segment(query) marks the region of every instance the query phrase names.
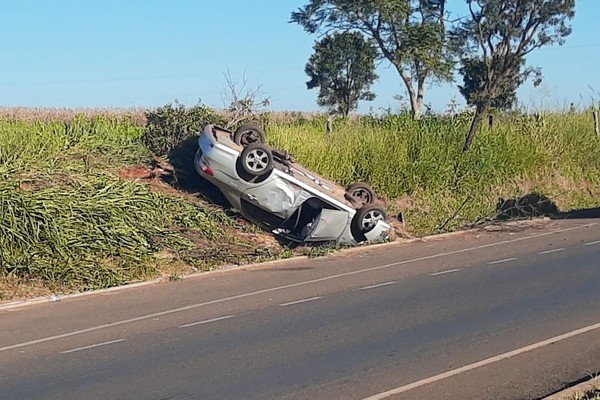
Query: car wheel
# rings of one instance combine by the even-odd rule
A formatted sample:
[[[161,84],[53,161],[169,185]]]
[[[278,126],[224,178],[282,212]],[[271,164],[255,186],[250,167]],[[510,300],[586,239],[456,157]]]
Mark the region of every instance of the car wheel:
[[[234,132],[233,137],[233,141],[237,144],[245,147],[252,143],[265,143],[266,140],[264,131],[256,125],[247,124],[241,126]]]
[[[356,240],[360,242],[366,239],[364,234],[372,230],[376,226],[379,221],[387,221],[387,215],[381,207],[374,205],[367,204],[358,210],[352,221],[352,232]]]
[[[349,186],[346,190],[346,196],[349,200],[358,202],[360,207],[369,204],[373,204],[375,201],[375,194],[372,188],[366,183],[362,182],[358,182]]]
[[[271,150],[263,144],[259,143],[251,143],[245,147],[241,154],[241,166],[243,171],[249,175],[256,176],[265,175],[273,169],[273,156]]]

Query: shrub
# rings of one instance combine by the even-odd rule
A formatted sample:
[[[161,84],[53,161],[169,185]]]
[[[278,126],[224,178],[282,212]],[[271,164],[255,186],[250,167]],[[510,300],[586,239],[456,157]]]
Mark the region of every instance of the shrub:
[[[168,104],[162,107],[146,112],[146,117],[147,121],[143,139],[146,146],[153,152],[160,156],[166,156],[179,144],[193,136],[199,135],[204,126],[209,123],[222,125],[225,121],[216,111],[206,106],[199,104],[190,108],[175,101],[175,104]]]

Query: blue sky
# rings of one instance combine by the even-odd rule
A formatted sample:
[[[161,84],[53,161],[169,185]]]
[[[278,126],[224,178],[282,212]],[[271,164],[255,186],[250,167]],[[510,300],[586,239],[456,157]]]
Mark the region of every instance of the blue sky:
[[[189,106],[201,102],[217,108],[222,107],[227,85],[225,73],[240,85],[245,78],[249,88],[254,89],[260,85],[262,92],[271,99],[270,110],[317,111],[316,90],[307,91],[304,68],[317,38],[304,32],[300,26],[288,23],[291,12],[306,4],[308,0],[239,0],[217,1],[180,0],[2,0],[3,21],[0,27],[0,53],[4,59],[0,67],[0,106],[90,108],[156,107],[177,100]],[[544,83],[536,89],[529,82],[518,92],[521,103],[531,109],[565,109],[572,102],[580,108],[600,103],[600,82],[599,78],[600,52],[599,0],[577,0],[576,17],[572,22],[573,32],[564,46],[541,49],[529,56],[528,64],[543,67]],[[384,63],[378,69],[380,80],[372,87],[378,98],[374,101],[361,103],[360,112],[390,108],[395,112],[400,106],[393,96],[405,94],[399,76]],[[463,102],[454,85],[432,86],[426,93],[425,101],[441,112],[453,97]],[[463,0],[450,0],[448,8],[458,14],[464,9]]]

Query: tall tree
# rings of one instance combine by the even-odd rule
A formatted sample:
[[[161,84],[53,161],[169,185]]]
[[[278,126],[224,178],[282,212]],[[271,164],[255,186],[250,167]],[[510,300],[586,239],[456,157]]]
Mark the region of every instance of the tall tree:
[[[459,72],[463,75],[463,84],[460,89],[468,104],[475,106],[476,110],[464,147],[465,152],[470,149],[480,122],[492,107],[504,108],[510,106],[516,98],[516,89],[532,75],[536,76],[536,85],[541,81],[541,71],[537,68],[529,67],[525,68],[526,56],[540,47],[555,44],[562,45],[571,31],[568,21],[575,16],[575,0],[466,0],[469,7],[470,15],[452,34],[453,39],[461,46],[464,54]]]
[[[309,4],[291,14],[291,22],[297,23],[310,33],[323,33],[357,31],[374,40],[381,57],[388,60],[398,72],[405,86],[409,98],[412,114],[417,120],[422,115],[424,95],[428,80],[450,81],[452,77],[453,62],[446,46],[445,35],[445,0],[310,0]]]
[[[375,71],[375,60],[377,53],[371,41],[367,41],[359,32],[345,32],[327,36],[315,44],[313,54],[306,65],[305,70],[310,79],[307,83],[307,89],[319,88],[317,103],[345,116],[357,108],[359,100],[372,101],[376,95],[368,90],[372,84],[378,77]]]

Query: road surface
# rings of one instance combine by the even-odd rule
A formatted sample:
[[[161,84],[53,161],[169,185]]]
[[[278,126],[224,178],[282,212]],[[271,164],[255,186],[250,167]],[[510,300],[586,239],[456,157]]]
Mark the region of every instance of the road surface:
[[[18,307],[0,307],[0,396],[1,400],[134,399],[532,399],[539,398],[600,369],[600,221],[593,219],[543,221],[528,227],[506,227],[404,244],[400,243],[357,249],[322,258],[295,260],[205,274],[171,283],[165,282]]]

